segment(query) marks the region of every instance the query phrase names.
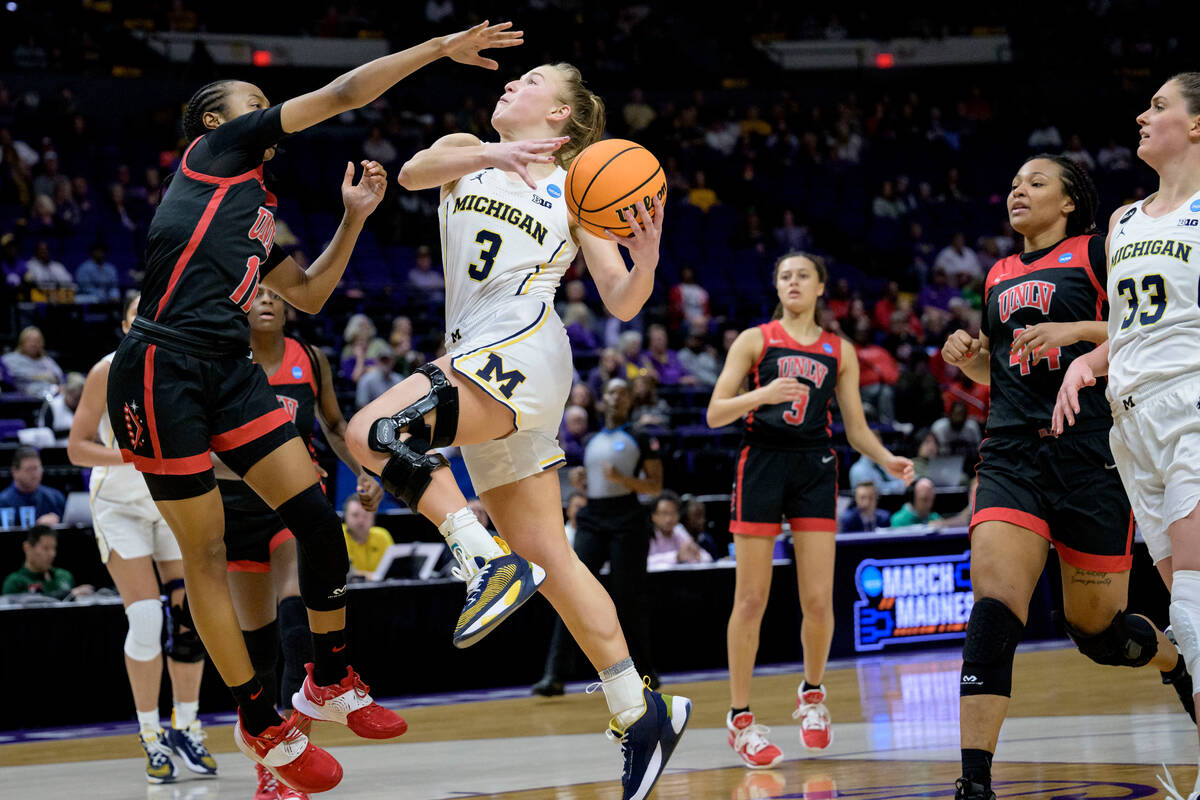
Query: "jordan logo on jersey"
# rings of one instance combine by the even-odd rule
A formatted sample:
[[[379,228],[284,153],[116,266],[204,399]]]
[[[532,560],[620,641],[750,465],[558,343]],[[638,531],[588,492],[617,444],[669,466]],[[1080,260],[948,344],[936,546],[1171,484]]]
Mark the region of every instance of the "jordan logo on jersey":
[[[298,413],[299,403],[295,398],[283,395],[277,395],[277,400],[291,418],[293,422],[296,422]]]
[[[261,206],[258,210],[258,215],[248,234],[249,238],[260,241],[267,253],[271,252],[276,225],[273,213]]]
[[[818,387],[822,386],[828,373],[828,367],[819,361],[803,356],[785,356],[777,359],[777,366],[779,377],[802,378],[811,382]]]
[[[1003,291],[998,298],[1000,318],[1003,322],[1007,322],[1014,313],[1021,308],[1032,307],[1037,308],[1046,316],[1049,312],[1052,297],[1055,290],[1055,284],[1044,281],[1025,281]]]

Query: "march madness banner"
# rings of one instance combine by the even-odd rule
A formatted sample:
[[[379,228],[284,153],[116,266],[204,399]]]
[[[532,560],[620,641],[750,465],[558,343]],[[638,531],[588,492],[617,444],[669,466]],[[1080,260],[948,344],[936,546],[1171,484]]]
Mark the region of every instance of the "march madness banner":
[[[968,551],[955,555],[886,559],[863,559],[855,570],[855,586],[860,598],[854,603],[855,650],[859,652],[878,651],[889,645],[963,638],[973,604]]]

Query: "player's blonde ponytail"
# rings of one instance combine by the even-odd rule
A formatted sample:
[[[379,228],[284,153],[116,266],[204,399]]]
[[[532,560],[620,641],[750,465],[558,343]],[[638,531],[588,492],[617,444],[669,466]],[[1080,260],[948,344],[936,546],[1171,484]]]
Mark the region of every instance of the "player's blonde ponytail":
[[[556,163],[565,169],[578,154],[589,145],[600,140],[605,128],[606,116],[604,102],[584,85],[580,71],[570,63],[560,62],[552,66],[559,72],[563,85],[558,100],[570,107],[571,113],[561,133],[571,138],[555,154]]]

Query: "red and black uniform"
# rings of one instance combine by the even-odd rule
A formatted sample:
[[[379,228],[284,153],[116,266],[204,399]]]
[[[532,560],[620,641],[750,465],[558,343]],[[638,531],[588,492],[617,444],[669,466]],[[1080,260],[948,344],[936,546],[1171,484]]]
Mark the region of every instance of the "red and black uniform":
[[[241,480],[218,480],[224,507],[226,556],[229,571],[270,572],[270,555],[280,544],[294,537],[275,511]],[[286,338],[284,356],[278,368],[268,379],[277,401],[298,429],[315,463],[316,459],[312,438],[316,422],[316,406],[321,378],[317,365],[307,346],[292,338]]]
[[[1050,420],[1062,378],[1071,361],[1096,347],[1086,341],[1044,352],[1039,363],[1020,362],[1011,353],[1012,342],[1026,327],[1045,322],[1104,321],[1108,313],[1104,237],[1083,235],[1065,239],[1051,248],[1007,257],[992,266],[985,285],[986,312],[980,330],[989,338],[991,398],[986,437],[980,451],[979,482],[970,526],[987,521],[1003,521],[1025,528],[1051,540],[1063,561],[1082,569],[1110,572],[1130,569],[1133,526],[1130,506],[1115,467],[1108,436],[1112,421],[1102,379],[1079,392],[1080,411],[1075,425],[1056,438],[1049,435]]]
[[[836,531],[837,459],[831,443],[831,403],[835,396],[842,342],[837,335],[823,331],[814,343],[806,345],[798,343],[777,320],[759,326],[763,336],[762,350],[752,372],[753,390],[765,386],[778,377],[793,377],[810,388],[808,394],[795,402],[761,406],[747,414],[743,441],[736,464],[730,527],[732,533],[777,536],[786,517],[793,531]]]
[[[272,254],[276,200],[263,184],[263,154],[283,136],[279,106],[242,115],[201,136],[189,146],[152,221],[148,235],[146,276],[137,319],[114,355],[108,386],[108,410],[123,456],[145,474],[153,497],[162,500],[182,499],[204,493],[214,487],[209,450],[217,451],[231,468],[241,473],[297,433],[287,414],[279,406],[262,370],[249,359],[247,312],[255,296],[260,278],[284,259],[281,253]]]

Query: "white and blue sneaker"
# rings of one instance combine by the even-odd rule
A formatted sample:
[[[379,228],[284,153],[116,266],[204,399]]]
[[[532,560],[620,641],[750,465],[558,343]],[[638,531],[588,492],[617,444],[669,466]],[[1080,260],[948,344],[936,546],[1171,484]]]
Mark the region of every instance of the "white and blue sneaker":
[[[623,791],[622,800],[642,800],[649,795],[681,738],[689,720],[692,709],[691,699],[679,696],[664,695],[645,687],[643,691],[645,709],[642,715],[622,731],[614,718],[605,734],[620,745],[624,761],[622,780]]]
[[[186,767],[191,771],[202,775],[213,776],[217,775],[217,763],[202,741],[208,736],[197,718],[187,728],[179,729],[173,727],[165,731],[165,742],[183,761]]]
[[[147,758],[146,776],[149,784],[159,784],[170,783],[175,780],[176,769],[171,758],[172,750],[165,740],[165,732],[161,729],[154,731],[144,730],[138,734],[138,740],[142,747]]]
[[[459,648],[469,647],[483,638],[534,594],[546,576],[544,569],[514,553],[502,539],[494,537],[505,554],[486,560],[482,556],[466,557],[458,546],[450,548],[461,565],[451,570],[454,576],[468,583],[466,603],[454,629],[453,644]]]

